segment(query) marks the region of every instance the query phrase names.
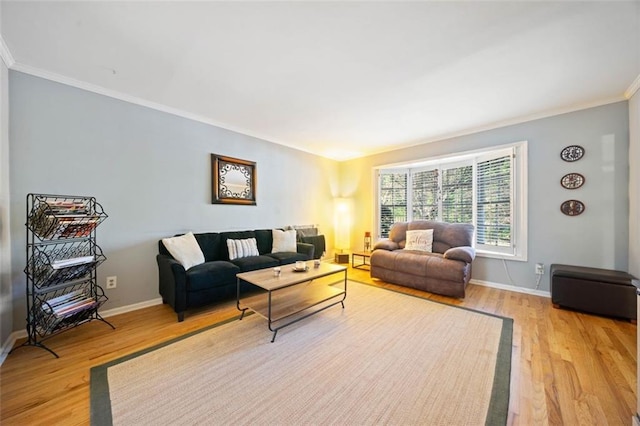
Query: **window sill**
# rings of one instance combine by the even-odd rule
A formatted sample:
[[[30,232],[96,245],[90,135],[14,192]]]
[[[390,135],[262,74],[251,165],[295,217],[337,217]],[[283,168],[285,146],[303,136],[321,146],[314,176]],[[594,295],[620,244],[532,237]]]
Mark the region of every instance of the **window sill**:
[[[527,262],[527,255],[516,255],[510,254],[484,251],[476,250],[476,257],[481,257],[499,259],[512,261],[516,261]]]

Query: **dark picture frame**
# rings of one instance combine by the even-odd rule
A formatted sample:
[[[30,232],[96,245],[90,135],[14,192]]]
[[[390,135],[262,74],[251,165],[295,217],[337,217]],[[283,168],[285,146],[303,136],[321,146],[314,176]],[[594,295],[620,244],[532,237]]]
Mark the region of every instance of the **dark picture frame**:
[[[257,174],[255,162],[215,154],[211,154],[212,172],[212,204],[225,204],[256,205],[256,194]]]

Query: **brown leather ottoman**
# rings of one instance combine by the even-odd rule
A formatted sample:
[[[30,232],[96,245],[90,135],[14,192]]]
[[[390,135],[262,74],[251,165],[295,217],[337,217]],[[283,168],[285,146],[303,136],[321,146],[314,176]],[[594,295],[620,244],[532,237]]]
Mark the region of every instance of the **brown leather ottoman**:
[[[636,289],[631,280],[635,278],[626,272],[586,267],[557,264],[552,264],[550,269],[551,279],[551,294],[554,307],[564,307],[595,314],[612,317],[624,318],[636,322],[637,318],[636,303]]]

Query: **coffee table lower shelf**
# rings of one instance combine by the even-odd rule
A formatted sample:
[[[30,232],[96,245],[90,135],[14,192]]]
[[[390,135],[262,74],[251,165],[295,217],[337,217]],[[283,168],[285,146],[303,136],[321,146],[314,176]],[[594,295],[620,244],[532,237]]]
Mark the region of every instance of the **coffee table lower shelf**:
[[[237,308],[242,312],[239,320],[242,320],[247,310],[253,311],[267,320],[269,329],[273,334],[271,342],[274,342],[278,331],[283,328],[338,304],[344,308],[344,303],[347,293],[347,280],[346,267],[336,267],[332,265],[330,271],[323,271],[324,266],[318,271],[311,272],[307,277],[303,278],[299,275],[290,281],[286,279],[288,274],[283,274],[281,286],[270,284],[262,280],[254,279],[259,277],[240,273],[238,279],[238,289]],[[264,290],[265,292],[247,297],[240,297],[240,285],[241,279],[251,283]],[[328,284],[325,280],[314,281],[314,279],[328,276],[344,271],[344,279]]]

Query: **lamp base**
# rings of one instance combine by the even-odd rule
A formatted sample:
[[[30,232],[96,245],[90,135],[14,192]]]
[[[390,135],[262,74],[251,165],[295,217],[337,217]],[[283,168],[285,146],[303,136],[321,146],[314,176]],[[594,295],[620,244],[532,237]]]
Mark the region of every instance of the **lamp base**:
[[[334,263],[342,264],[343,263],[349,263],[349,254],[347,253],[335,253],[335,256]]]

